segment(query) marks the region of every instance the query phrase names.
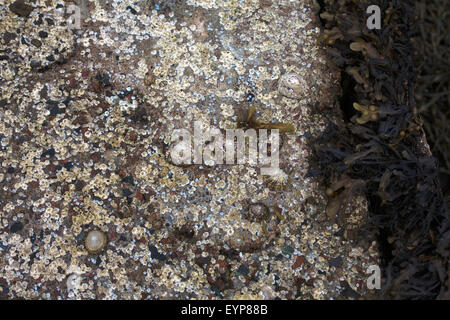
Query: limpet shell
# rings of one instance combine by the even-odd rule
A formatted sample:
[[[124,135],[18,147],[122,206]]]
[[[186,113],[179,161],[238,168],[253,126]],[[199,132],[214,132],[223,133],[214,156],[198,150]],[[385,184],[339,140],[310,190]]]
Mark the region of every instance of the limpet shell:
[[[103,232],[96,230],[91,230],[87,235],[85,241],[85,246],[89,253],[94,254],[99,253],[105,246],[107,242],[107,240],[106,236]]]
[[[296,73],[287,73],[282,76],[279,80],[278,91],[284,96],[289,98],[298,99],[302,97],[307,88],[307,84],[305,80]]]

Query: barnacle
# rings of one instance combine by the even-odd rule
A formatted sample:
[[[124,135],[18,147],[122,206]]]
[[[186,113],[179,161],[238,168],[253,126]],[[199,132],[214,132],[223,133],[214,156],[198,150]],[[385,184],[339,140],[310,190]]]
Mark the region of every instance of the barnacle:
[[[72,273],[66,280],[66,285],[68,290],[76,290],[80,287],[81,279],[81,275],[76,273]]]
[[[183,163],[185,162],[178,163],[174,162],[172,156],[173,154],[177,154],[175,152],[176,143],[168,144],[163,143],[162,146],[162,153],[164,156],[168,164],[171,165],[178,167],[184,168],[189,167],[194,165],[194,163]]]
[[[248,218],[249,220],[262,221],[267,218],[269,212],[267,207],[262,203],[254,203],[249,206],[248,211]]]
[[[370,121],[377,121],[379,118],[379,111],[377,107],[373,105],[369,106],[369,107],[361,105],[355,102],[353,105],[354,108],[362,113],[363,114],[359,117],[355,119],[358,124],[364,124]]]
[[[275,218],[275,217],[270,215],[270,212],[268,207],[262,203],[255,203],[250,205],[247,213],[245,214],[250,215],[246,218],[252,221],[258,221],[261,225],[264,235],[272,237],[274,236],[274,232],[278,223]],[[282,221],[286,219],[281,213],[279,208],[276,204],[270,207],[273,212],[278,219]]]
[[[272,174],[265,177],[265,179],[267,183],[270,188],[280,190],[284,190],[288,188],[291,184],[290,178],[289,175],[279,168],[275,168],[274,170],[273,168]]]
[[[118,213],[120,217],[124,219],[132,217],[133,215],[136,211],[137,210],[135,205],[131,203],[129,203],[129,199],[127,198],[123,198],[119,200],[118,199],[117,207]]]

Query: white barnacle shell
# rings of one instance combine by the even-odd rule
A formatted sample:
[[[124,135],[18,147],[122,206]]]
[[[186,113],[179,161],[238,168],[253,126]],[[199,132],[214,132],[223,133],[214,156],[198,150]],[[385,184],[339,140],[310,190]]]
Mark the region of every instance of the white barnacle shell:
[[[281,185],[286,183],[288,181],[289,177],[282,169],[278,168],[274,168],[274,170],[272,170],[271,174],[269,177],[269,179],[273,182]]]
[[[278,90],[282,95],[291,98],[297,99],[301,98],[306,90],[307,86],[306,81],[296,73],[289,73],[282,75],[280,79],[279,78]]]
[[[75,290],[79,289],[81,281],[81,275],[76,273],[74,273],[69,276],[68,277],[66,281],[67,289],[70,290]]]

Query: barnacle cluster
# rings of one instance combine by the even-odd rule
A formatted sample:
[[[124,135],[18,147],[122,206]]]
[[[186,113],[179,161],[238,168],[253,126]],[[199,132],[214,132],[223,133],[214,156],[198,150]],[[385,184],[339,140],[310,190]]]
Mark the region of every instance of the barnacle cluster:
[[[1,95],[0,100],[0,252],[0,298],[51,299],[231,299],[239,297],[339,299],[344,293],[342,282],[348,283],[362,295],[367,289],[356,285],[365,277],[365,265],[377,263],[377,255],[365,250],[357,257],[351,255],[353,248],[364,244],[354,244],[339,236],[341,227],[326,220],[325,203],[317,178],[307,176],[311,151],[307,144],[308,136],[320,134],[328,121],[337,121],[337,116],[320,113],[312,107],[331,105],[336,94],[338,73],[329,68],[325,50],[316,42],[320,32],[315,1],[262,1],[208,0],[170,1],[94,0],[84,9],[80,29],[68,31],[66,10],[69,3],[59,0],[35,0],[27,18],[10,11],[9,4],[20,0],[0,1],[0,29],[5,31],[0,38]],[[233,128],[280,130],[280,165],[272,177],[261,175],[255,167],[239,164],[176,166],[169,161],[170,139],[176,129],[192,130],[195,120],[222,131]],[[343,265],[329,265],[337,255],[343,261]],[[245,116],[239,118],[238,111],[249,107]],[[367,207],[361,202],[354,202],[364,211]]]

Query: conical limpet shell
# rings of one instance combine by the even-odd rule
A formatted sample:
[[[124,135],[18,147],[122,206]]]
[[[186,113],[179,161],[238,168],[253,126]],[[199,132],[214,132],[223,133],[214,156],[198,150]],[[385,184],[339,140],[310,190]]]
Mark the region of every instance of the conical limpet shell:
[[[295,73],[287,73],[282,76],[279,80],[278,91],[284,96],[291,98],[298,99],[302,97],[307,88],[307,84],[305,80]]]
[[[89,253],[94,254],[99,253],[105,246],[107,242],[107,240],[106,236],[103,232],[96,230],[91,230],[87,235],[85,241],[85,246]]]

